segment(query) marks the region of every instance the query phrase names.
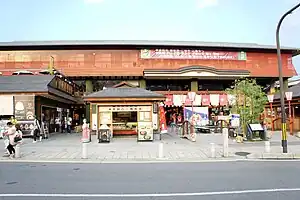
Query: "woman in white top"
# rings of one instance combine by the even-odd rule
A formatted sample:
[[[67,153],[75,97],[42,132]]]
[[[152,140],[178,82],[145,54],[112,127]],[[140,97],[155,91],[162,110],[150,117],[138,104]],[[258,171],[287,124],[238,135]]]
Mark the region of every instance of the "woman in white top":
[[[9,155],[10,157],[14,157],[15,153],[14,145],[16,145],[15,140],[14,140],[16,136],[16,129],[11,122],[9,122],[7,123],[8,129],[6,133],[6,135],[7,135],[9,139],[9,143],[7,147],[8,152],[9,150]]]

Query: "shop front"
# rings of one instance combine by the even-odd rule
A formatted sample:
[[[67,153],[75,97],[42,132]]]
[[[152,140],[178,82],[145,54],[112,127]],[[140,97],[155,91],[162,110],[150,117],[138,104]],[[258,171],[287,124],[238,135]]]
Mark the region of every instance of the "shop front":
[[[136,136],[138,141],[153,141],[153,132],[158,129],[158,119],[157,114],[158,110],[157,103],[166,99],[163,95],[148,91],[141,88],[108,88],[101,91],[93,93],[83,98],[91,105],[91,116],[93,128],[97,131],[101,125],[108,125],[113,137],[121,136]]]
[[[62,80],[55,76],[27,76],[23,76],[0,77],[0,99],[2,104],[0,104],[1,116],[1,120],[8,120],[12,115],[16,119],[22,130],[24,135],[30,135],[33,128],[34,128],[33,124],[35,117],[43,124],[42,128],[46,128],[49,134],[55,131],[55,120],[58,116],[61,120],[70,115],[70,109],[72,105],[76,105],[78,103],[78,99],[74,97],[68,92],[58,88],[54,88],[56,84]]]
[[[230,101],[228,100],[232,98],[224,92],[220,92],[219,94],[213,94],[198,92],[195,93],[194,99],[190,99],[186,92],[181,92],[181,94],[175,92],[175,94],[166,94],[166,99],[163,103],[166,116],[165,115],[167,125],[178,122],[180,117],[185,119],[183,120],[190,120],[192,113],[201,116],[197,118],[203,122],[204,125],[214,124],[215,116],[222,115],[229,115]]]

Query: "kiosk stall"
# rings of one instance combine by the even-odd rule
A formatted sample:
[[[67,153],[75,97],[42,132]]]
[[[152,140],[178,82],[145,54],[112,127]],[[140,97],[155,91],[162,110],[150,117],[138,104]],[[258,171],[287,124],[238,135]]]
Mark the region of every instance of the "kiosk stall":
[[[153,132],[157,127],[158,121],[157,117],[152,117],[157,114],[157,109],[153,109],[155,104],[165,99],[164,95],[149,91],[141,88],[131,87],[120,87],[116,88],[108,88],[91,94],[84,97],[85,102],[90,103],[91,121],[96,124],[97,130],[98,132],[101,125],[106,125],[110,128],[112,137],[120,135],[125,136],[136,136],[138,141],[153,141]],[[124,85],[128,86],[125,82]]]

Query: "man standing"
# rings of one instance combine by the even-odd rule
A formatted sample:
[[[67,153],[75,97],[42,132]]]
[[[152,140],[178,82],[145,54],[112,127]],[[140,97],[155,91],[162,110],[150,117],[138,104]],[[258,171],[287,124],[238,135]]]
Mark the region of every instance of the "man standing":
[[[71,132],[72,118],[70,117],[68,117],[67,122],[67,129],[68,133],[72,133]]]

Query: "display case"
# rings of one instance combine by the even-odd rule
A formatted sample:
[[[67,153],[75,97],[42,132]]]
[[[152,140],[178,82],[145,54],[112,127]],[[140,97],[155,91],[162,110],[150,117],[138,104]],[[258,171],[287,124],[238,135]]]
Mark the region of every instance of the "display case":
[[[131,135],[136,135],[137,133],[137,122],[121,122],[117,123],[113,123],[113,129],[112,127],[114,134]]]

